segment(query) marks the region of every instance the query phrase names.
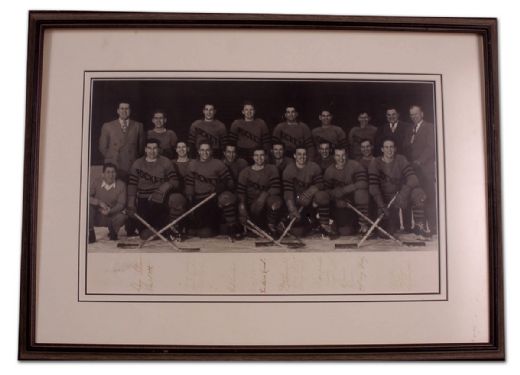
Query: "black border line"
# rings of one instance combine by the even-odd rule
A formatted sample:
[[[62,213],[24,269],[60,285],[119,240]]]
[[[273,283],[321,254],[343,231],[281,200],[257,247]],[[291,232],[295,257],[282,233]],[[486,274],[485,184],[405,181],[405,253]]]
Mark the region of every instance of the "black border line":
[[[259,298],[284,297],[343,296],[383,296],[432,295],[442,295],[441,244],[439,237],[437,242],[438,276],[438,292],[402,293],[349,293],[345,294],[337,293],[308,293],[286,294],[238,294],[158,293],[154,294],[142,293],[88,293],[88,243],[85,235],[85,289],[84,296],[105,296],[168,297],[186,297],[190,296],[197,297],[201,296],[212,297],[255,297]],[[351,79],[291,78],[258,78],[236,77],[219,78],[209,77],[146,77],[135,76],[131,77],[90,77],[90,105],[92,105],[93,85],[94,81],[189,81],[279,81],[286,82],[290,81],[307,82],[359,82],[376,83],[380,82],[393,83],[412,82],[432,85],[433,90],[434,110],[433,114],[436,121],[437,116],[436,81],[418,80],[364,79]],[[425,74],[417,73],[373,73],[332,72],[266,71],[227,71],[173,70],[169,71],[131,70],[85,70],[83,74],[83,88],[84,90],[87,73],[177,73],[182,72],[195,73],[263,73],[270,74],[274,73],[297,74],[359,74],[409,76],[432,76],[440,78],[441,92],[442,94],[442,74],[429,73]],[[448,287],[448,277],[446,264],[446,295],[445,299],[423,300],[408,300],[404,299],[375,301],[316,301],[284,301],[288,303],[313,303],[342,302],[346,303],[355,302],[391,302],[419,302],[423,301],[438,302],[448,301],[447,291]],[[90,166],[90,153],[92,122],[92,112],[90,107],[89,118],[89,145],[88,158]],[[82,300],[78,288],[78,302],[120,302],[122,301],[88,300]],[[200,303],[208,301],[161,301],[165,303]],[[217,303],[249,303],[252,301],[210,301]],[[260,303],[279,303],[280,301],[263,300],[265,301],[253,301]],[[438,140],[435,136],[436,159],[438,154]],[[147,303],[160,301],[147,301],[136,300],[132,303]],[[439,194],[437,188],[437,212],[439,212]],[[446,263],[448,256],[447,239],[446,235]],[[82,197],[80,193],[79,201],[81,217],[81,205]],[[83,175],[83,158],[81,158],[81,170]],[[84,130],[84,115],[82,121],[82,133]],[[87,177],[87,184],[90,180],[90,171]],[[80,283],[80,275],[78,271],[78,287]],[[443,98],[441,93],[441,105],[443,109]],[[442,135],[443,142],[445,141],[443,130]],[[437,176],[440,174],[437,166]],[[86,212],[88,221],[88,206]],[[445,150],[444,152],[444,164],[445,162]],[[78,227],[81,227],[81,219]],[[82,107],[84,111],[84,101]]]

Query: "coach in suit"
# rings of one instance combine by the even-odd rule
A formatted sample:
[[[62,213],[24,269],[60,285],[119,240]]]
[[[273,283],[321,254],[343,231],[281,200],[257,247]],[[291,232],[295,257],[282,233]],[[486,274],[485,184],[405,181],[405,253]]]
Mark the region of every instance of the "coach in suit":
[[[434,125],[424,120],[424,114],[420,106],[416,105],[411,105],[409,112],[413,124],[409,134],[408,143],[410,160],[419,179],[420,184],[427,196],[425,203],[425,213],[429,228],[431,232],[436,233],[437,229],[436,200],[436,172],[435,149],[435,134]]]
[[[408,139],[411,126],[407,123],[400,120],[400,115],[395,107],[388,107],[386,111],[386,118],[387,122],[376,131],[375,140],[376,145],[375,150],[381,150],[383,141],[388,139],[392,139],[397,149],[397,153],[403,155],[408,158],[409,156],[409,150],[406,143],[407,139]]]
[[[127,183],[128,173],[133,163],[138,157],[144,148],[144,140],[143,124],[129,118],[131,112],[129,103],[124,102],[120,102],[117,111],[118,119],[103,124],[99,141],[99,149],[104,157],[104,163],[114,163],[117,167],[118,177]]]

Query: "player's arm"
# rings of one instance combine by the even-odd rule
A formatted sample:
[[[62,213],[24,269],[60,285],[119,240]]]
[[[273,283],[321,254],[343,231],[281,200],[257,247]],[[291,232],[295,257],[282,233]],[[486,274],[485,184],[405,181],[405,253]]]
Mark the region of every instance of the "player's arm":
[[[120,185],[116,183],[116,187],[120,187],[118,192],[116,204],[112,207],[110,208],[108,213],[111,214],[119,213],[120,212],[125,208],[126,204],[127,196],[126,185],[121,180]]]

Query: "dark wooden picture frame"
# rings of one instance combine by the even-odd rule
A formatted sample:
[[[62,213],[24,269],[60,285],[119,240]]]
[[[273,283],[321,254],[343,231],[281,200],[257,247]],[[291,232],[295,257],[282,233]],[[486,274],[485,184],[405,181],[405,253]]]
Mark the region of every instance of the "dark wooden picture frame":
[[[229,14],[110,13],[95,12],[29,12],[27,80],[26,128],[21,276],[19,358],[25,360],[207,360],[456,360],[505,360],[504,300],[503,293],[502,226],[499,133],[497,19],[374,17]],[[360,345],[156,345],[127,345],[48,343],[39,343],[36,339],[37,284],[38,280],[37,249],[40,165],[40,153],[42,101],[44,33],[53,29],[107,29],[164,29],[171,30],[188,29],[205,30],[232,29],[238,32],[242,30],[375,31],[387,33],[400,32],[445,34],[450,33],[475,35],[482,39],[483,98],[485,118],[485,172],[487,187],[487,260],[489,341],[485,343],[460,343]]]

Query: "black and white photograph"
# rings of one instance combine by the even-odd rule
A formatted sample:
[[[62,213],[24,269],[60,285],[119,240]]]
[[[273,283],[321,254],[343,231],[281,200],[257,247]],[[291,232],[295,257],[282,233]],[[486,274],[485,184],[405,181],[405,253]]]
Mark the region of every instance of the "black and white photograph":
[[[499,133],[497,83],[497,19],[374,17],[231,14],[34,12],[29,13],[26,124],[19,351],[21,359],[145,359],[223,360],[370,359],[504,359]]]
[[[440,76],[388,75],[340,74],[307,74],[300,78],[287,72],[268,79],[270,73],[240,72],[85,72],[84,128],[88,131],[88,212],[84,280],[80,280],[87,300],[123,294],[137,297],[201,295],[210,298],[273,296],[279,295],[341,299],[446,299],[445,252],[439,228],[439,180],[442,138]]]

